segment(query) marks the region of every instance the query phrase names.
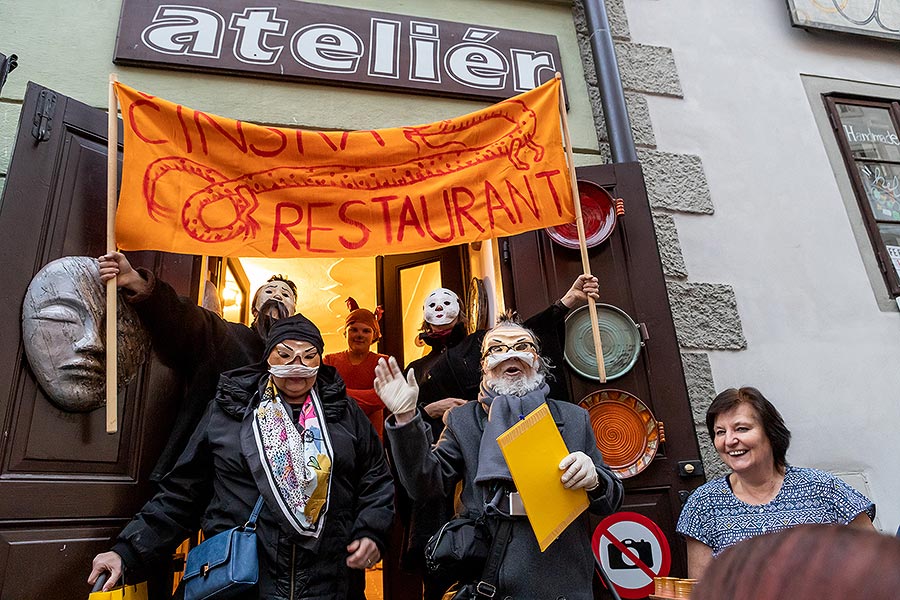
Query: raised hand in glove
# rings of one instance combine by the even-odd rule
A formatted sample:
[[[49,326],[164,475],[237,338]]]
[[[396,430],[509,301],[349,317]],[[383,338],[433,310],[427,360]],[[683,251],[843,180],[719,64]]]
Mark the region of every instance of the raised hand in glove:
[[[599,483],[599,479],[596,468],[592,460],[584,452],[576,451],[566,456],[559,465],[559,469],[565,471],[561,477],[561,481],[566,489],[579,489],[583,488],[589,491],[595,489]]]
[[[375,368],[374,388],[377,394],[388,410],[395,415],[397,423],[401,425],[411,420],[415,413],[419,388],[415,378],[414,370],[410,369],[405,378],[395,358],[391,356],[386,362],[384,358],[380,358]]]

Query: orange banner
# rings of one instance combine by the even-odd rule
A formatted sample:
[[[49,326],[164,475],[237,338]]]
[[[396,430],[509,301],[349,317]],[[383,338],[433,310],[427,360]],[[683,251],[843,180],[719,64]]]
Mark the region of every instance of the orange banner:
[[[117,216],[116,241],[123,250],[152,250],[220,256],[302,257],[332,254],[364,256],[406,253],[504,236],[574,221],[574,210],[559,121],[559,81],[554,79],[539,88],[462,117],[425,125],[378,130],[327,132],[259,126],[198,111],[116,84],[124,125],[124,165]]]

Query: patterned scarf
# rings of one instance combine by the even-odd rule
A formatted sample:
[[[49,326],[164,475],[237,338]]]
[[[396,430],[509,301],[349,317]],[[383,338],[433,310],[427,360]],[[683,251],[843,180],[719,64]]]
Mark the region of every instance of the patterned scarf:
[[[326,427],[322,406],[314,388],[303,405],[296,409],[300,428],[294,427],[290,411],[280,397],[270,377],[259,405],[255,411],[253,426],[254,435],[264,471],[279,508],[298,533],[317,539],[324,526],[328,502],[333,459],[333,451]]]
[[[479,484],[486,484],[495,480],[511,482],[512,478],[504,457],[497,442],[497,438],[520,420],[546,401],[550,387],[544,382],[536,389],[522,396],[500,395],[482,382],[478,401],[488,408],[488,419],[481,440],[475,482]]]

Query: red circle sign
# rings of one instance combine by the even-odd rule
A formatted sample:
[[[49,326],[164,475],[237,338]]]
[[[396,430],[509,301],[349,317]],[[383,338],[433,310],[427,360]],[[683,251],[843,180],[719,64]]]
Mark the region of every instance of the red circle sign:
[[[619,512],[603,519],[595,530],[592,539],[592,550],[602,565],[606,574],[622,598],[631,599],[645,598],[654,591],[653,578],[668,576],[671,565],[671,553],[667,539],[658,525],[646,516],[632,512]]]

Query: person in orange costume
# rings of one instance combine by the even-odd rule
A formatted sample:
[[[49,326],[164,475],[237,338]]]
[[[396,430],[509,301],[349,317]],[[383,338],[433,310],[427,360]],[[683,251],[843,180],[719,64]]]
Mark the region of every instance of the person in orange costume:
[[[383,435],[384,419],[383,404],[375,392],[373,386],[375,367],[380,358],[389,358],[385,355],[371,352],[369,347],[381,337],[378,322],[383,311],[377,306],[374,312],[361,308],[353,298],[347,298],[347,305],[351,312],[346,319],[344,332],[349,347],[345,351],[324,355],[324,363],[335,367],[346,385],[348,395],[356,400],[359,406],[369,418],[381,438]]]

